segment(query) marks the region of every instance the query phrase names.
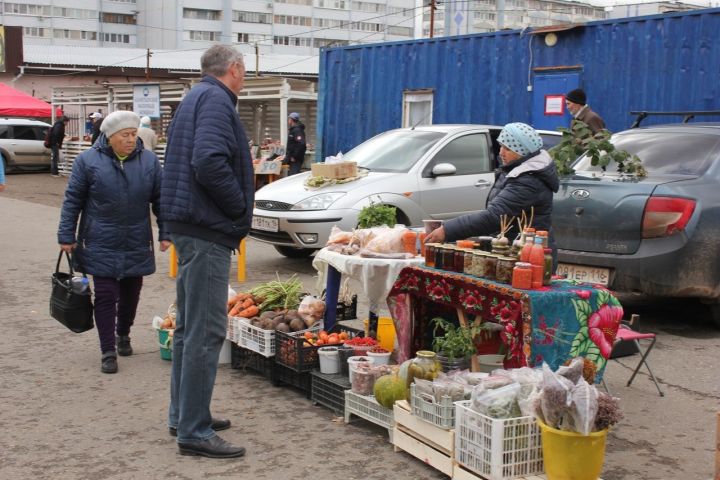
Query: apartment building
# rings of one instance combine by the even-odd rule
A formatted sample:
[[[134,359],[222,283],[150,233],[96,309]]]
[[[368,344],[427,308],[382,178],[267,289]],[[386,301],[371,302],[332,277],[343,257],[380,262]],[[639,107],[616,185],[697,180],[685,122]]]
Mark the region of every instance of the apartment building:
[[[415,36],[417,19],[421,18],[422,11],[417,0],[352,1],[346,0],[144,0],[16,0],[11,2],[0,0],[0,25],[23,26],[25,43],[33,44],[127,47],[159,49],[201,49],[218,42],[239,44],[246,51],[303,55],[316,53],[319,47],[409,39]]]
[[[434,28],[434,36],[455,35],[490,32],[505,29],[522,29],[528,27],[541,27],[566,23],[580,23],[607,18],[604,7],[596,7],[588,3],[558,0],[447,0],[439,3],[435,11]],[[423,18],[423,36],[430,36],[430,12],[426,11]]]

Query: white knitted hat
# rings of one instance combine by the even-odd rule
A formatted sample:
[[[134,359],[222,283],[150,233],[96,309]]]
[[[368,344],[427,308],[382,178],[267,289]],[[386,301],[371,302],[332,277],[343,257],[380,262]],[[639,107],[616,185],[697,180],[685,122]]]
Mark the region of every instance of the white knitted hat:
[[[110,113],[103,121],[100,128],[101,132],[105,133],[106,136],[109,137],[121,130],[131,128],[137,129],[140,122],[140,119],[138,115],[131,111],[121,111],[123,110]]]

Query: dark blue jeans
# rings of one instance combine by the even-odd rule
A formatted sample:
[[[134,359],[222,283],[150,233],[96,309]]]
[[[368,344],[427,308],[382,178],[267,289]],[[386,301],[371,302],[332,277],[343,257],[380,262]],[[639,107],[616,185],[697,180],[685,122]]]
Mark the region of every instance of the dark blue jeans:
[[[59,153],[60,155],[59,146],[55,144],[51,146],[51,175],[59,175]]]
[[[168,425],[177,428],[177,441],[181,443],[199,442],[215,435],[211,427],[212,420],[210,406],[218,364],[220,351],[226,335],[227,321],[227,294],[232,251],[228,247],[189,236],[173,234],[172,239],[178,258],[176,327],[173,339],[171,386],[171,395],[168,419]]]

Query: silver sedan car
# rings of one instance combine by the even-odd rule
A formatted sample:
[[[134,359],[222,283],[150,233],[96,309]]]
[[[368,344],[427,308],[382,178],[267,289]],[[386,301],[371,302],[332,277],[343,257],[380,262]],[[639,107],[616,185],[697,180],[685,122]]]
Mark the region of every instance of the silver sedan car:
[[[433,125],[387,131],[364,142],[344,155],[343,160],[356,162],[359,168],[367,170],[367,175],[357,180],[316,189],[308,189],[303,184],[311,173],[307,172],[282,179],[265,186],[257,192],[250,237],[273,244],[280,254],[290,257],[305,257],[324,246],[334,225],[346,231],[357,227],[359,211],[371,202],[388,204],[397,207],[397,223],[414,226],[422,225],[422,219],[448,219],[482,209],[494,180],[494,170],[498,164],[499,146],[496,141],[502,127],[479,125]],[[548,148],[559,142],[561,136],[556,132],[540,132]]]

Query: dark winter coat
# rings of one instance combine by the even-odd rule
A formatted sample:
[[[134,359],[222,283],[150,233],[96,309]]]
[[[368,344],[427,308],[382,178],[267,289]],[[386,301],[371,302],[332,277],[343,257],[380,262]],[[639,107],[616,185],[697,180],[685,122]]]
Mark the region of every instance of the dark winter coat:
[[[496,235],[500,229],[500,217],[504,215],[519,218],[523,210],[529,216],[533,206],[534,214],[533,227],[537,230],[546,230],[550,232],[550,245],[554,248],[554,242],[551,227],[551,218],[553,202],[553,193],[559,190],[559,180],[554,162],[546,151],[542,150],[538,153],[534,153],[496,169],[496,180],[487,198],[486,209],[443,222],[447,241],[451,241],[475,236]],[[518,231],[516,226],[507,235],[512,242]]]
[[[49,135],[49,144],[52,146],[56,146],[61,149],[63,143],[65,135],[65,122],[62,120],[57,120],[52,126]]]
[[[77,244],[73,257],[76,270],[98,276],[119,278],[149,275],[155,271],[154,245],[150,215],[150,205],[157,218],[159,210],[161,175],[161,166],[155,154],[143,148],[140,142],[124,162],[120,162],[108,144],[106,136],[102,134],[93,147],[83,152],[75,159],[65,195],[58,232],[58,244]],[[169,236],[162,227],[162,221],[158,217],[159,240],[169,240]]]
[[[247,138],[236,109],[237,96],[213,76],[205,76],[188,94],[180,104],[170,125],[164,166],[161,199],[161,212],[169,232],[186,235],[221,244],[233,249],[237,248],[240,242],[248,233],[252,217],[254,197],[254,172]]]
[[[289,129],[286,151],[286,162],[290,163],[293,160],[303,163],[305,157],[306,147],[305,126],[302,122],[298,122]]]
[[[91,140],[91,144],[94,144],[101,133],[100,129],[103,121],[102,117],[94,121],[93,126]]]

